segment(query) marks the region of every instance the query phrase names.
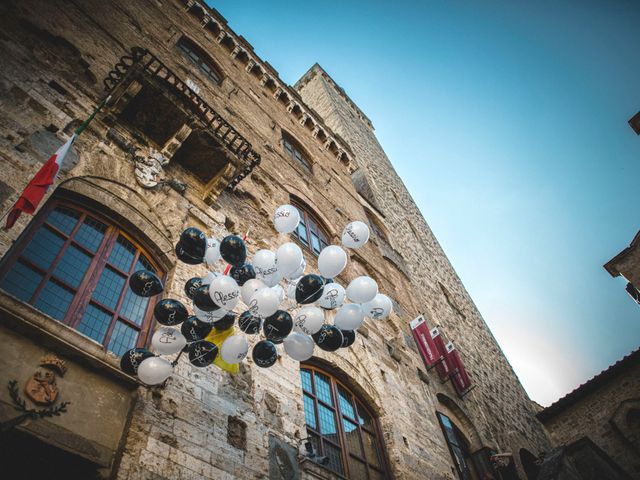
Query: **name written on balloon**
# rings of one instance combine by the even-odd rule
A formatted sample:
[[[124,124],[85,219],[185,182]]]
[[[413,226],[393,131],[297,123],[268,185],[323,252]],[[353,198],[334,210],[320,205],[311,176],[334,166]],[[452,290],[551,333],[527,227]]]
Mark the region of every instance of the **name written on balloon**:
[[[360,240],[356,233],[353,230],[353,228],[351,224],[349,224],[345,229],[345,233],[351,237],[355,242],[359,242]]]
[[[337,300],[338,294],[338,290],[336,289],[331,289],[325,293],[324,298],[329,301],[330,305],[332,309],[337,307],[338,303]]]
[[[280,211],[276,211],[275,216],[276,220],[278,218],[286,218],[290,217],[291,213],[290,211],[286,210],[282,210]]]
[[[239,296],[239,292],[237,291],[236,291],[226,294],[220,291],[215,291],[214,294],[214,300],[216,303],[220,303],[225,306],[231,301],[235,299]]]
[[[254,266],[256,273],[261,276],[266,277],[274,274],[278,271],[277,266],[272,267],[264,269],[256,266]]]
[[[161,335],[159,339],[159,343],[171,344],[177,341],[177,337],[173,331],[165,330],[164,330]]]
[[[305,327],[307,316],[304,314],[303,314],[296,316],[294,325],[304,332],[305,333],[309,335],[311,335],[311,334],[310,330]]]
[[[379,307],[375,307],[369,310],[370,317],[376,320],[380,320],[382,317],[384,313],[384,309]]]

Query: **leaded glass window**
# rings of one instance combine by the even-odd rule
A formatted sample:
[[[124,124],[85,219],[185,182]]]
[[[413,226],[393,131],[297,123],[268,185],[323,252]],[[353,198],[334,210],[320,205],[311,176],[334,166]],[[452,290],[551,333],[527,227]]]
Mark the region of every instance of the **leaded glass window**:
[[[191,40],[184,36],[180,38],[177,44],[178,47],[187,57],[193,63],[210,79],[215,83],[219,85],[222,81],[223,77],[213,61],[200,47]]]
[[[304,153],[302,148],[298,146],[296,142],[287,136],[283,136],[282,141],[282,145],[285,153],[295,161],[301,165],[310,172],[312,171],[311,163],[306,154]]]
[[[322,227],[316,216],[307,208],[298,202],[292,201],[292,203],[298,210],[300,214],[300,222],[296,230],[291,234],[305,247],[318,257],[322,249],[329,245],[327,232]]]
[[[0,264],[0,288],[53,318],[76,329],[119,356],[132,347],[145,345],[151,319],[152,300],[136,296],[128,287],[128,276],[140,269],[149,269],[162,276],[162,272],[148,254],[120,228],[106,218],[62,200],[56,200],[48,203],[24,233],[11,251]]]
[[[476,480],[478,479],[469,450],[468,445],[463,435],[447,415],[437,412],[438,419],[446,440],[458,474],[461,480]]]

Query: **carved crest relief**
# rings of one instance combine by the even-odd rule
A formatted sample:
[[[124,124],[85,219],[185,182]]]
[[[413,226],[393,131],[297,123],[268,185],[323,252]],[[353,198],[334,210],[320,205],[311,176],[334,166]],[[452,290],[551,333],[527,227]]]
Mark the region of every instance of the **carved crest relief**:
[[[48,406],[53,404],[57,399],[59,392],[56,382],[56,374],[63,376],[66,371],[66,366],[64,361],[53,355],[48,355],[40,359],[40,366],[45,368],[37,369],[34,373],[27,381],[25,387],[25,395],[36,404]]]

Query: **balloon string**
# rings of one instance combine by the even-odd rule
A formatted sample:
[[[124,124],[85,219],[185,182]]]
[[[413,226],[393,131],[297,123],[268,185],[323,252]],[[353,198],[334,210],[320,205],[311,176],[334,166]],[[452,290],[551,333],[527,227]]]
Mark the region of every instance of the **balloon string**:
[[[228,275],[231,268],[231,264],[227,264],[224,271],[224,275]],[[245,241],[250,231],[250,229],[248,229],[246,233],[243,235],[242,240]]]

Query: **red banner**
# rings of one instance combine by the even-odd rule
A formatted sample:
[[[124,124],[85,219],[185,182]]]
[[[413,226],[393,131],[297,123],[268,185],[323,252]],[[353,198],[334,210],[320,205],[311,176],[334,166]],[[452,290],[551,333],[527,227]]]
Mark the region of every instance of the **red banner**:
[[[410,325],[414,339],[417,345],[423,360],[428,369],[432,367],[441,360],[441,356],[437,350],[423,316],[420,316],[410,322]]]
[[[461,395],[469,389],[471,385],[471,381],[465,369],[458,352],[451,342],[447,346],[448,354],[447,352],[446,363],[451,367],[451,378],[454,386],[458,394]]]
[[[439,361],[436,366],[436,369],[441,379],[442,380],[446,380],[449,376],[451,372],[451,368],[446,361],[447,355],[447,350],[442,337],[438,329],[434,327],[431,331],[431,336],[434,344],[438,353]]]

